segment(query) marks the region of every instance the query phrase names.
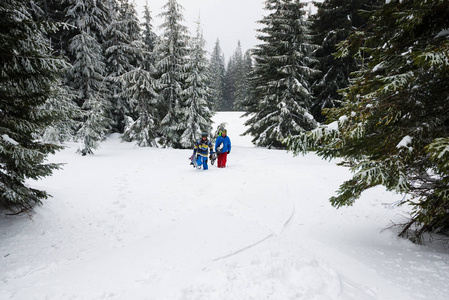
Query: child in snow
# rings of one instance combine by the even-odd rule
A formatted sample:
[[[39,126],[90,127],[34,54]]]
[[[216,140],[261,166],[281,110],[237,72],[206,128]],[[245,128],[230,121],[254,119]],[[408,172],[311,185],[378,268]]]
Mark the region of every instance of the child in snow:
[[[201,139],[197,140],[194,146],[194,151],[192,159],[196,159],[197,168],[200,169],[202,164],[203,170],[208,170],[208,153],[210,148],[210,153],[212,156],[213,152],[213,147],[211,143],[208,139],[208,137],[207,133],[202,133]]]
[[[215,144],[215,148],[217,152],[218,156],[218,168],[224,168],[226,167],[227,157],[231,150],[231,141],[229,137],[227,135],[227,130],[223,129],[220,133],[216,140]],[[219,147],[222,145],[221,149],[219,151]]]

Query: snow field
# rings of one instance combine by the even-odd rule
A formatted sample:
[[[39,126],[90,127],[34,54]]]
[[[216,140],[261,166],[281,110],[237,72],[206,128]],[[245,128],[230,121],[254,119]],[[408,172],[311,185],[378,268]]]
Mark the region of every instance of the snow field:
[[[397,237],[394,229],[383,230],[393,222],[399,223],[406,215],[404,209],[391,205],[402,197],[377,188],[370,190],[352,207],[337,209],[330,206],[328,198],[333,195],[342,181],[350,176],[348,170],[309,154],[303,157],[293,157],[291,153],[252,147],[251,138],[238,136],[244,129],[241,113],[220,113],[215,116],[215,125],[226,121],[233,147],[228,159],[228,168],[220,169],[210,165],[208,171],[194,169],[189,164],[190,150],[139,148],[130,143],[120,143],[118,135],[112,135],[94,156],[81,157],[75,153],[78,145],[69,143],[67,148],[49,159],[67,164],[51,177],[30,184],[48,191],[53,196],[29,216],[0,216],[0,299],[305,299],[401,300],[416,299],[446,299],[449,292],[449,256],[447,251],[436,246],[418,246]]]

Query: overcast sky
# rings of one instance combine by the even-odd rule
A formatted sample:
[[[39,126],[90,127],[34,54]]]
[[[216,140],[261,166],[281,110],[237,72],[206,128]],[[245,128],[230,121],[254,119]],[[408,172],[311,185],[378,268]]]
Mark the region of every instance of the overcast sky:
[[[263,16],[270,12],[265,10],[265,0],[176,0],[184,9],[183,13],[184,19],[183,25],[188,27],[192,36],[196,33],[196,21],[200,18],[203,30],[203,34],[206,41],[206,50],[210,53],[213,49],[218,38],[227,63],[229,58],[236,50],[238,41],[240,41],[243,53],[247,50],[261,43],[256,37],[259,33],[255,30],[263,26],[256,22],[262,20]],[[146,1],[148,1],[148,5],[153,19],[153,25],[157,34],[161,34],[159,27],[163,20],[159,15],[162,11],[162,7],[169,1],[166,0],[133,0],[136,4],[136,8],[140,18],[142,18]],[[302,0],[302,2],[309,2],[312,0]],[[320,2],[323,0],[315,0]]]
[[[221,48],[225,56],[227,62],[229,58],[234,52],[237,46],[238,41],[240,40],[243,52],[254,46],[260,42],[255,38],[257,34],[256,29],[262,27],[256,22],[262,19],[263,15],[267,13],[264,9],[264,0],[178,0],[178,2],[184,9],[183,13],[185,21],[182,23],[189,28],[191,35],[195,34],[196,26],[195,22],[200,16],[204,37],[206,41],[206,50],[211,52],[218,37]],[[167,3],[167,0],[148,0],[148,6],[151,12],[156,33],[160,34],[159,26],[163,20],[159,15],[162,11],[162,7]],[[146,0],[134,0],[139,17],[143,17],[143,12]]]

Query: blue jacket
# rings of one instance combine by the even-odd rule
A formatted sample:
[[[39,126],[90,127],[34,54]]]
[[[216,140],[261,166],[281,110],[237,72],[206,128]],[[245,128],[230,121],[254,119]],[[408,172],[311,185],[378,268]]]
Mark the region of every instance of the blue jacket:
[[[207,158],[209,149],[211,154],[213,153],[213,150],[212,145],[208,139],[204,140],[200,139],[195,143],[194,148],[194,155],[197,154]]]
[[[218,150],[216,149],[219,149],[220,145],[223,145],[223,147],[220,152],[220,153],[229,152],[231,151],[231,141],[229,137],[228,136],[224,137],[223,137],[221,135],[217,137],[215,144],[215,148],[218,154]]]

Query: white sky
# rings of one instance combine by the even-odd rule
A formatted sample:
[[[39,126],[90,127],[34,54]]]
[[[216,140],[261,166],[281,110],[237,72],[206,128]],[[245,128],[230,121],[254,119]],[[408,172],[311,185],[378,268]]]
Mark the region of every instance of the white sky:
[[[261,20],[266,11],[263,9],[265,1],[261,0],[178,0],[179,4],[184,7],[183,15],[185,20],[182,24],[188,27],[192,35],[196,32],[196,21],[200,15],[204,37],[206,41],[206,50],[211,52],[218,37],[221,47],[226,59],[226,63],[235,50],[240,39],[243,53],[261,42],[256,37],[257,34],[256,29],[262,26],[256,22]],[[167,0],[148,0],[148,6],[151,12],[156,33],[160,34],[159,26],[163,20],[159,15],[162,11],[162,7],[167,3]],[[142,17],[146,0],[135,0],[138,15]]]
[[[247,50],[261,43],[256,37],[259,33],[255,30],[263,26],[256,22],[262,20],[263,16],[270,12],[264,10],[265,4],[265,0],[177,0],[180,5],[184,8],[183,14],[184,20],[183,24],[189,28],[191,35],[194,35],[197,27],[196,22],[200,16],[204,37],[206,41],[206,50],[210,53],[213,49],[218,38],[227,63],[229,58],[236,50],[238,41],[240,41],[243,53]],[[162,7],[168,2],[166,0],[134,0],[138,14],[142,17],[146,1],[148,1],[148,5],[153,19],[153,25],[157,34],[160,34],[159,26],[163,20],[159,15],[162,11]],[[312,0],[302,0],[302,2],[309,2]],[[320,2],[323,0],[316,0]]]

